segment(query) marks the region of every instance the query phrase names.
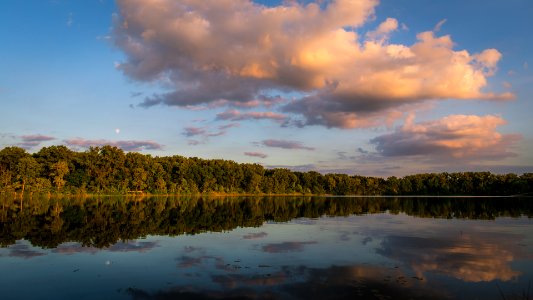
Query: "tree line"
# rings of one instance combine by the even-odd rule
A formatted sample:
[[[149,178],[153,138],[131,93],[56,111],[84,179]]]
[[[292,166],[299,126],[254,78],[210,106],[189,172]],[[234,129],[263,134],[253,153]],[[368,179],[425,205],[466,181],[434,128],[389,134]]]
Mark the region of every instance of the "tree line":
[[[33,197],[25,197],[23,202],[6,195],[0,196],[0,247],[9,246],[22,239],[28,240],[35,246],[46,248],[54,248],[65,242],[78,242],[85,246],[108,247],[120,241],[132,240],[151,235],[175,236],[177,235],[227,231],[240,227],[259,227],[267,221],[284,222],[303,217],[316,218],[323,216],[343,216],[369,214],[388,212],[392,214],[404,213],[411,216],[426,218],[442,218],[494,220],[499,217],[533,217],[533,203],[529,197],[489,198],[476,198],[476,202],[466,197],[461,198],[387,197],[315,197],[309,196],[287,197],[281,196],[243,197],[145,196],[124,197],[118,196],[75,197],[67,196],[51,196],[41,194]]]
[[[0,192],[45,192],[75,194],[124,194],[133,191],[157,194],[196,194],[205,193],[238,194],[319,194],[342,195],[513,195],[533,192],[533,173],[518,174],[494,174],[487,172],[430,173],[386,178],[339,174],[321,174],[315,171],[299,172],[281,168],[268,169],[258,164],[238,163],[229,160],[190,158],[177,155],[162,157],[130,152],[126,153],[119,148],[111,146],[92,147],[82,152],[73,151],[64,146],[42,147],[38,152],[31,154],[19,147],[7,147],[0,150]]]

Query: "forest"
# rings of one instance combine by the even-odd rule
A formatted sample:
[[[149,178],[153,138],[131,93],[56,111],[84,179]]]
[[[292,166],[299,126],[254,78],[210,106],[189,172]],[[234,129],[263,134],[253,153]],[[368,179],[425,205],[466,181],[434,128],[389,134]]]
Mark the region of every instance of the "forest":
[[[74,151],[64,146],[48,146],[32,154],[19,147],[7,147],[0,150],[0,193],[19,193],[96,194],[123,194],[134,193],[194,195],[199,194],[243,194],[356,195],[519,195],[533,193],[533,173],[518,174],[495,174],[483,172],[431,173],[411,175],[399,178],[394,176],[386,178],[339,174],[321,174],[315,171],[298,172],[280,168],[268,169],[258,164],[238,163],[229,160],[213,159],[189,158],[177,155],[161,157],[132,152],[125,152],[119,148],[110,146],[92,147],[82,152]]]

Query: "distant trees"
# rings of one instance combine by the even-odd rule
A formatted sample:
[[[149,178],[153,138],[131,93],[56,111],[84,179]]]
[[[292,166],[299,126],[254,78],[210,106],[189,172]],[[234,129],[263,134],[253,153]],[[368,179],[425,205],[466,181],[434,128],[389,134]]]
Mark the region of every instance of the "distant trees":
[[[32,191],[74,193],[99,193],[124,194],[131,190],[148,192],[156,194],[172,193],[187,194],[207,193],[294,194],[369,195],[513,195],[533,192],[533,173],[527,173],[522,175],[510,174],[499,175],[485,172],[437,173],[411,175],[400,178],[395,177],[383,178],[341,174],[322,174],[315,172],[293,172],[287,169],[267,169],[257,164],[241,164],[226,160],[209,160],[179,156],[155,157],[134,152],[127,153],[114,146],[93,147],[83,152],[75,152],[64,146],[43,147],[38,153],[30,154],[20,147],[8,147],[0,150],[0,192],[13,191],[23,192],[30,187]]]

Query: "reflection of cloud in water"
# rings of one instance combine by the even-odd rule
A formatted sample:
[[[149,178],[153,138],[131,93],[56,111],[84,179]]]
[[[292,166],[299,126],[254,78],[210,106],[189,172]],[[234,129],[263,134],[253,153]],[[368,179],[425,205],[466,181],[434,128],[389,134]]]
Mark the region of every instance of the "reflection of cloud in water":
[[[180,286],[158,291],[152,294],[139,289],[128,289],[128,293],[134,300],[147,299],[239,299],[401,299],[447,299],[438,292],[432,291],[430,286],[425,282],[410,278],[397,269],[393,270],[381,267],[356,265],[358,266],[332,266],[324,269],[301,266],[289,267],[284,267],[270,274],[242,274],[212,275],[211,280],[222,288],[208,290],[202,287]]]
[[[60,245],[52,251],[54,253],[67,254],[67,255],[83,253],[87,253],[94,254],[98,252],[104,251],[115,252],[145,252],[150,250],[158,246],[156,242],[119,242],[108,248],[100,249],[93,247],[86,247],[78,243],[69,243]]]
[[[271,286],[278,285],[286,281],[287,275],[283,272],[276,272],[276,273],[265,275],[252,275],[236,274],[218,275],[212,276],[213,282],[217,283],[227,289],[232,289],[243,286]]]
[[[245,239],[260,239],[265,237],[269,234],[265,232],[260,232],[258,233],[249,233],[243,236],[242,238]]]
[[[509,250],[513,240],[509,237],[504,240],[494,241],[480,237],[471,237],[465,235],[461,237],[447,237],[429,238],[405,236],[390,236],[385,238],[376,253],[410,264],[419,277],[423,277],[423,272],[437,272],[469,282],[491,281],[498,279],[502,281],[508,281],[518,276],[520,272],[512,270],[510,265],[516,254]]]
[[[215,269],[222,270],[226,272],[234,272],[242,267],[226,263],[222,257],[216,256],[210,256],[206,255],[195,257],[185,255],[180,257],[176,258],[178,268],[189,268],[201,265],[210,261],[214,261],[214,265]]]
[[[47,254],[45,253],[33,250],[31,248],[29,245],[22,243],[24,242],[17,241],[15,245],[8,246],[9,252],[8,256],[11,257],[16,257],[20,258],[29,259],[40,256],[43,256]]]
[[[185,246],[184,248],[184,252],[187,253],[191,253],[197,251],[203,251],[203,249],[198,247],[189,246]]]
[[[262,252],[273,253],[298,252],[300,252],[304,250],[304,246],[307,245],[313,244],[317,244],[317,242],[315,241],[309,241],[307,242],[287,242],[277,243],[267,244],[262,246]]]
[[[177,266],[181,268],[189,268],[198,265],[202,263],[202,257],[180,256],[182,257],[177,258],[178,264]]]

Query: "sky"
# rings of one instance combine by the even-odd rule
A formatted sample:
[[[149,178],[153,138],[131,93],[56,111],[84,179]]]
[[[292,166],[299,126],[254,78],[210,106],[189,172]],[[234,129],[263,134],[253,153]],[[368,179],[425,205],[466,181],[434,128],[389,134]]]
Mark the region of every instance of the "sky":
[[[29,1],[0,1],[0,147],[19,146],[33,152],[50,145],[65,145],[77,151],[106,144],[155,156],[177,155],[210,159],[221,158],[243,163],[258,163],[266,167],[281,167],[297,170],[387,177],[429,172],[489,171],[497,173],[516,173],[533,172],[533,71],[533,2],[526,0],[493,1],[425,0],[319,0],[315,1],[233,0],[27,0]]]

